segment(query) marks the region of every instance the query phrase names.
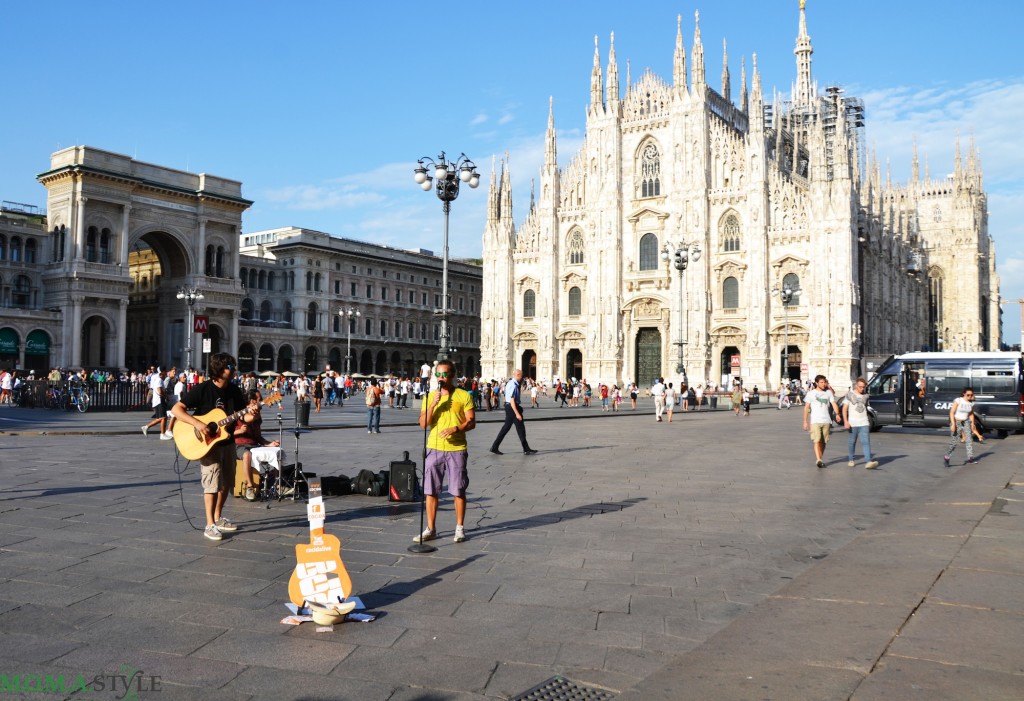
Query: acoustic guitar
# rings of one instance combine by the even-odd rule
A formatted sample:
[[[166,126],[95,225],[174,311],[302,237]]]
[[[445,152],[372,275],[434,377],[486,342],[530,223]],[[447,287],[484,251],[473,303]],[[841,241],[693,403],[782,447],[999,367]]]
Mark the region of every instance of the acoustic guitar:
[[[208,453],[214,444],[231,437],[226,426],[241,418],[245,414],[249,412],[249,406],[229,415],[220,409],[214,409],[205,414],[193,416],[208,425],[206,430],[199,429],[183,421],[176,421],[172,430],[175,443],[182,456],[191,461],[200,459]],[[274,393],[261,401],[264,406],[281,401],[282,397],[279,393]]]

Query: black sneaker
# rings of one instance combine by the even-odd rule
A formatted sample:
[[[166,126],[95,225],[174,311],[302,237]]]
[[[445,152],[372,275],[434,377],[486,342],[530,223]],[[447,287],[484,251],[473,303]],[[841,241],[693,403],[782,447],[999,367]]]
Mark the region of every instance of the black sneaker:
[[[530,448],[528,448],[524,450],[524,454],[527,455],[533,455],[538,453],[538,451],[534,449]]]
[[[817,460],[816,463],[816,467],[819,468],[824,468],[826,467],[825,463],[821,460]]]

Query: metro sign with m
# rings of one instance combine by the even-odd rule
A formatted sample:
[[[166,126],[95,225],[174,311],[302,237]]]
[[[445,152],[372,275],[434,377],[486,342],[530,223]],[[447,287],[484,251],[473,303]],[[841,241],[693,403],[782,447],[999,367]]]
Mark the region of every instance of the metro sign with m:
[[[209,317],[205,315],[196,315],[194,318],[194,333],[201,334],[207,334],[209,331]]]

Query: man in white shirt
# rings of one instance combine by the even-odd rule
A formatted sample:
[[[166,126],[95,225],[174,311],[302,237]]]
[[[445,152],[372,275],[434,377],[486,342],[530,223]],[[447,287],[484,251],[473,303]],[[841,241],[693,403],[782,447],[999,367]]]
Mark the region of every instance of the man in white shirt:
[[[666,387],[662,378],[658,378],[655,382],[651,389],[651,394],[654,398],[655,403],[656,417],[656,422],[662,422],[662,418],[665,408],[665,397]]]
[[[828,380],[822,375],[817,375],[814,380],[814,387],[805,394],[804,399],[803,430],[809,431],[816,458],[816,467],[821,468],[826,467],[822,457],[829,438],[832,420],[828,411],[830,404],[837,416],[841,416],[833,393],[828,387]]]
[[[171,440],[172,436],[168,434],[166,425],[167,409],[165,402],[164,377],[162,372],[158,371],[150,374],[149,379],[149,386],[152,393],[152,397],[151,404],[154,412],[151,421],[147,424],[141,427],[143,435],[146,436],[150,428],[158,424],[160,425],[160,436],[161,440]]]

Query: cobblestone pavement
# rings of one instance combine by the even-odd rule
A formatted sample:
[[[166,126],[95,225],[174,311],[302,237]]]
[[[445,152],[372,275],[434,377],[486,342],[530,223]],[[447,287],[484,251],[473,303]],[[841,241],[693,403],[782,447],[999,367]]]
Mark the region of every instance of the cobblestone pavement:
[[[775,699],[1020,698],[1024,695],[1024,586],[1020,457],[1024,444],[1017,435],[979,445],[980,465],[942,467],[943,433],[886,430],[872,435],[879,470],[847,467],[845,433],[832,434],[827,469],[817,469],[798,411],[758,410],[745,419],[726,412],[676,415],[674,423],[656,423],[647,403],[640,411],[604,416],[599,409],[530,410],[526,429],[537,456],[522,456],[514,432],[505,439],[502,457],[487,453],[500,413],[483,414],[471,442],[467,541],[455,545],[450,498],[442,501],[436,554],[416,555],[406,550],[420,526],[418,505],[394,505],[366,496],[327,498],[328,532],[338,536],[355,592],[379,619],[371,623],[345,623],[329,633],[281,624],[296,544],[308,539],[304,503],[252,504],[233,498],[226,512],[242,529],[217,543],[203,539],[200,490],[195,465],[175,464],[173,443],[141,436],[142,415],[0,412],[0,621],[0,675],[136,675],[139,698],[433,700],[508,699],[557,674],[634,699]],[[300,461],[319,476],[382,468],[408,450],[419,465],[423,433],[413,426],[414,411],[385,410],[380,436],[363,432],[361,406],[312,418],[315,430],[299,438]],[[105,692],[81,691],[74,698],[123,698],[109,683]]]

